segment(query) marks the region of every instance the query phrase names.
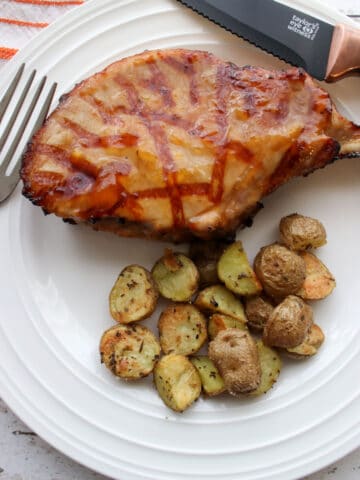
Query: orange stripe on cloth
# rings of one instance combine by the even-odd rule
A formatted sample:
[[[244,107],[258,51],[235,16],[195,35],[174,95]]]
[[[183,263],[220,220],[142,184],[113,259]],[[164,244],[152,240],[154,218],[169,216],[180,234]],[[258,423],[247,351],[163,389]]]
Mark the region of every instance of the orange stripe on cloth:
[[[1,47],[0,45],[0,59],[8,60],[14,56],[18,51],[18,49],[11,48],[5,47]]]
[[[28,21],[24,21],[15,19],[11,19],[2,17],[0,17],[0,23],[4,23],[11,24],[19,26],[24,26],[42,28],[46,27],[50,24],[46,23],[41,23]]]
[[[80,5],[84,3],[84,0],[74,0],[62,1],[58,1],[52,0],[54,1],[48,0],[10,0],[10,1],[18,3],[32,4],[35,5],[56,6],[57,6]]]

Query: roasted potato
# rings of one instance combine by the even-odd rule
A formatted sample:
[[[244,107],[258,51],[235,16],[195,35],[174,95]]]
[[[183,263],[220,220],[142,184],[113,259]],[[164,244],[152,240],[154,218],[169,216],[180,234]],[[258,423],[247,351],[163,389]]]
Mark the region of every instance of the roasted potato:
[[[306,300],[319,300],[324,298],[331,294],[336,285],[335,279],[326,266],[313,254],[309,252],[299,252],[305,263],[306,271],[305,279],[300,289],[298,290],[297,295]]]
[[[166,308],[162,313],[159,319],[158,326],[160,338],[160,342],[162,349],[165,354],[173,353],[177,354],[188,355],[195,353],[202,347],[207,338],[207,328],[205,316],[193,305],[184,303],[175,304],[175,303]]]
[[[301,215],[295,213],[282,218],[279,227],[281,240],[286,246],[292,250],[299,251],[308,250],[306,249],[322,247],[326,243],[326,232],[324,227],[320,221],[313,218]]]
[[[245,252],[241,240],[233,243],[225,249],[218,262],[217,269],[219,279],[222,281],[229,290],[238,295],[243,296],[255,295],[260,293],[262,289],[261,285],[249,263],[247,256]]]
[[[281,370],[282,364],[281,359],[277,352],[273,349],[269,347],[265,346],[260,339],[256,344],[258,351],[260,363],[261,371],[261,377],[260,384],[257,389],[250,393],[250,395],[258,396],[265,393],[272,388],[273,384],[276,382]]]
[[[232,328],[221,331],[209,345],[209,357],[217,367],[224,381],[227,391],[231,394],[236,396],[254,391],[259,387],[261,379],[261,369],[258,351],[255,342],[248,332],[235,328]]]
[[[296,347],[285,349],[290,357],[297,359],[304,359],[309,357],[315,355],[325,339],[325,336],[321,328],[317,325],[313,324],[310,329],[305,339],[301,344]]]
[[[214,313],[214,314],[210,316],[208,323],[208,334],[210,339],[213,340],[219,332],[228,328],[238,328],[242,330],[248,330],[246,322],[230,316],[218,313]]]
[[[273,244],[261,248],[255,259],[254,264],[255,272],[261,283],[266,293],[270,296],[276,299],[283,298],[291,294],[296,294],[302,285],[305,279],[305,263],[302,257],[281,244]]]
[[[195,264],[199,272],[200,278],[199,284],[201,288],[211,285],[219,283],[219,280],[217,272],[217,264],[220,257],[226,247],[228,246],[229,242],[217,240],[212,240],[204,241],[199,239],[190,244],[189,252],[189,256]]]
[[[190,358],[191,361],[197,370],[200,376],[203,390],[208,396],[214,396],[219,394],[225,391],[226,389],[224,382],[218,370],[212,361],[208,356],[199,356]]]
[[[258,333],[262,333],[265,325],[274,308],[272,304],[269,299],[264,296],[256,296],[252,297],[245,298],[245,312],[247,319],[247,323],[250,330]]]
[[[162,357],[157,363],[154,370],[154,379],[155,385],[160,396],[166,405],[177,412],[182,412],[192,404],[200,395],[202,386],[200,377],[197,370],[186,356],[174,354],[170,354]]]
[[[136,324],[134,325],[116,325],[105,331],[102,336],[99,347],[100,351],[101,361],[115,375],[124,379],[133,380],[147,376],[153,370],[155,363],[159,357],[160,353],[160,346],[158,341],[151,331],[143,325]]]
[[[115,283],[109,295],[109,305],[111,316],[117,321],[124,324],[144,319],[151,316],[156,307],[159,294],[151,275],[144,267],[137,265],[129,265],[122,270]]]
[[[302,299],[296,296],[290,295],[283,300],[273,311],[264,327],[263,336],[263,341],[266,346],[270,346],[284,348],[293,348],[301,344],[305,339],[313,323],[313,313],[311,307],[305,303]]]
[[[199,273],[193,261],[183,254],[167,249],[164,256],[156,262],[152,270],[152,275],[160,293],[163,297],[175,301],[184,302],[189,301],[198,289],[199,281]]]
[[[214,312],[215,313],[219,313],[233,317],[243,322],[246,322],[246,318],[243,306],[240,300],[234,296],[234,294],[221,285],[214,285],[203,289],[205,290],[200,291],[195,300],[194,304],[202,311],[206,314]]]

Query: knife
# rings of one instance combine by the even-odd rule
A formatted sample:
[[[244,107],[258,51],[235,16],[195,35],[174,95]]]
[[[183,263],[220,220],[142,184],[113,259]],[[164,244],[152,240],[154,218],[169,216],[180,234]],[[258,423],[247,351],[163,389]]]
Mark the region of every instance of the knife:
[[[344,24],[332,25],[320,19],[273,0],[178,0],[184,5],[226,29],[261,48],[294,65],[304,68],[309,74],[318,79],[332,82],[351,74],[360,74],[360,30]]]

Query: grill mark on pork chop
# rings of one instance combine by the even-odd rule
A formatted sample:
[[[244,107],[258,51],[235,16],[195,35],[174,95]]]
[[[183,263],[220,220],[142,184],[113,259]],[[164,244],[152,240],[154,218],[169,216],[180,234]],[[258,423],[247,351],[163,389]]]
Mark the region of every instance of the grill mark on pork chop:
[[[127,133],[123,134],[100,136],[89,131],[78,124],[67,118],[63,117],[58,121],[74,133],[75,133],[80,144],[82,146],[86,148],[95,148],[118,147],[130,147],[136,145],[139,138],[135,135]]]
[[[176,59],[171,57],[164,57],[163,61],[177,71],[186,75],[189,77],[189,97],[192,105],[196,105],[199,101],[199,95],[197,82],[195,76],[195,69],[193,63],[194,59],[194,55],[185,54],[181,56],[182,62]]]
[[[226,144],[228,123],[227,100],[230,84],[226,81],[228,65],[220,64],[217,69],[216,78],[216,121],[218,128],[214,142],[216,149],[216,155],[212,173],[210,193],[211,200],[216,204],[220,202],[223,192],[223,183],[225,168],[227,153]]]
[[[151,73],[150,78],[144,79],[140,84],[146,88],[157,93],[162,97],[163,103],[165,107],[171,107],[176,106],[172,96],[171,91],[167,82],[165,76],[158,66],[154,60],[146,62],[149,68]]]
[[[160,124],[151,118],[151,111],[145,107],[138,94],[134,86],[118,75],[116,79],[120,86],[125,90],[132,113],[137,115],[141,120],[143,124],[147,129],[154,141],[157,152],[162,165],[163,173],[163,179],[167,187],[166,190],[170,201],[173,219],[173,223],[174,227],[183,226],[185,221],[181,197],[178,187],[176,167],[170,151],[168,137]]]

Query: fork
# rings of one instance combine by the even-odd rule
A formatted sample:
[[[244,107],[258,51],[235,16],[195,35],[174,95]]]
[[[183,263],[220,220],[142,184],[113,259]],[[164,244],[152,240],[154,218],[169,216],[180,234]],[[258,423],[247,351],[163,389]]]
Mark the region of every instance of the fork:
[[[24,86],[19,95],[19,96],[0,137],[0,156],[5,153],[4,157],[0,164],[0,202],[2,202],[10,196],[20,179],[20,171],[21,159],[28,142],[33,135],[42,125],[46,117],[56,90],[57,84],[53,83],[45,98],[40,102],[40,97],[48,78],[45,76],[41,79],[32,95],[30,97],[29,92],[36,76],[36,70],[33,70],[28,77]],[[3,97],[0,102],[0,127],[5,114],[18,88],[19,83],[25,69],[25,64],[22,64],[15,75]],[[10,172],[6,172],[15,154],[27,128],[30,120],[31,131],[26,140],[25,146],[19,155]],[[19,118],[20,123],[14,132],[14,136],[11,142],[8,141],[9,135],[13,131],[15,124]],[[34,111],[37,105],[42,105],[38,114],[34,116]],[[27,97],[29,101],[26,109],[24,104]]]

